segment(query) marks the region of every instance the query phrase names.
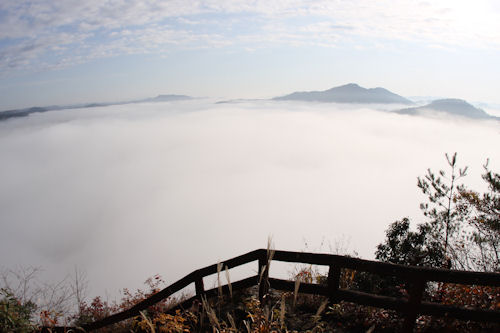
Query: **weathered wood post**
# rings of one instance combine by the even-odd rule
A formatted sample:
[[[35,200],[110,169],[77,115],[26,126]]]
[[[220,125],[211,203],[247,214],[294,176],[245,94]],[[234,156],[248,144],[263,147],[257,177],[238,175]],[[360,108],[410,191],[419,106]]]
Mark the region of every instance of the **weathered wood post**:
[[[196,296],[200,298],[201,298],[202,295],[204,295],[204,289],[203,276],[200,276],[202,275],[198,273],[195,279],[195,288]]]
[[[329,299],[330,303],[336,303],[337,301],[337,292],[339,288],[340,279],[341,271],[339,265],[334,262],[333,264],[329,266],[329,270],[327,280],[327,284]]]
[[[263,306],[264,302],[264,296],[268,293],[269,287],[268,282],[269,268],[268,255],[268,251],[262,251],[261,255],[259,255],[258,263],[259,267],[258,266],[259,280],[260,284],[259,285],[259,300]]]
[[[410,281],[409,299],[406,312],[405,319],[403,326],[403,332],[413,332],[416,320],[426,284],[426,280],[420,277],[416,277]]]

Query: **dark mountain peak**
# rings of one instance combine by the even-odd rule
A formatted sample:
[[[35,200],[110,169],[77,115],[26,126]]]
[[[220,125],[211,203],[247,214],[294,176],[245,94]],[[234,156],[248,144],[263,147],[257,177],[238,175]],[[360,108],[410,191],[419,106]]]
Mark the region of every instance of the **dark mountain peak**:
[[[380,87],[375,87],[377,88],[372,88],[368,89],[368,90],[376,92],[390,92],[390,91],[384,88]]]
[[[464,100],[460,99],[457,99],[449,98],[447,99],[441,99],[435,100],[428,104],[429,107],[440,107],[444,106],[447,107],[451,106],[460,107],[474,108],[473,106]]]
[[[358,84],[354,83],[351,83],[332,88],[326,91],[339,90],[366,90],[366,89],[359,86]]]
[[[290,100],[305,101],[324,102],[347,103],[367,103],[386,104],[390,103],[409,104],[414,104],[411,101],[389,91],[383,88],[377,88],[367,89],[362,87],[355,83],[350,83],[348,84],[336,87],[323,91],[297,92],[284,96],[274,98],[274,100]]]
[[[152,101],[172,101],[183,100],[192,99],[192,97],[184,95],[168,94],[161,94],[157,96],[147,100]]]

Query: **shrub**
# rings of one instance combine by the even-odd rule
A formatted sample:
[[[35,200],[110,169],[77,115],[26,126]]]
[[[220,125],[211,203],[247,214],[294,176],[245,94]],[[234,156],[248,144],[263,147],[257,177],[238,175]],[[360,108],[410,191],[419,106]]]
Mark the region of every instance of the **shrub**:
[[[5,332],[32,332],[35,328],[31,323],[31,318],[36,308],[34,304],[30,302],[23,304],[11,293],[6,289],[1,288],[0,291],[0,331]]]

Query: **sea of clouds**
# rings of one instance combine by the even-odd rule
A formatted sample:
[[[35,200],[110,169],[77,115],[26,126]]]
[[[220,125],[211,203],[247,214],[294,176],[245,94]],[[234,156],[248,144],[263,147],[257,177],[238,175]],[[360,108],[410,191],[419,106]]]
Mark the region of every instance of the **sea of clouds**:
[[[500,123],[492,121],[475,121],[462,119],[412,117],[378,111],[366,106],[258,101],[216,104],[209,99],[181,102],[137,104],[46,112],[0,122],[0,261],[2,270],[31,265],[44,267],[46,279],[56,280],[78,268],[86,271],[92,295],[116,295],[119,288],[138,288],[147,277],[158,274],[171,283],[194,270],[266,245],[267,239],[271,235],[277,249],[335,252],[340,243],[363,258],[373,259],[376,245],[383,241],[385,228],[393,221],[409,215],[415,222],[424,221],[418,207],[425,198],[416,187],[416,177],[425,175],[427,168],[448,170],[444,154],[458,152],[459,165],[469,165],[469,174],[465,180],[472,188],[483,190],[482,166],[489,157],[492,170],[500,170]]]

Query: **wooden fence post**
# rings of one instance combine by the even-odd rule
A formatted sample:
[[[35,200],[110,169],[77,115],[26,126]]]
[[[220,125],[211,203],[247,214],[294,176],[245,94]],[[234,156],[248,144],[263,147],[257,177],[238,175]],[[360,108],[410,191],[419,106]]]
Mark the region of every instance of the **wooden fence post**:
[[[407,309],[403,326],[403,332],[413,332],[415,324],[416,319],[419,312],[419,309],[425,288],[426,284],[425,280],[418,277],[410,282],[409,299]]]
[[[261,256],[260,255],[258,260],[259,270],[258,268],[259,276],[259,282],[260,280],[259,289],[259,300],[263,306],[264,302],[264,297],[268,292],[269,288],[268,283],[269,268],[268,257],[268,252],[266,251]]]
[[[203,276],[199,275],[198,275],[195,280],[195,286],[196,296],[201,297],[204,293],[204,289]]]
[[[336,303],[336,298],[337,290],[339,289],[340,277],[341,272],[340,267],[336,264],[329,266],[329,271],[327,280],[327,284],[329,299],[330,303]]]

